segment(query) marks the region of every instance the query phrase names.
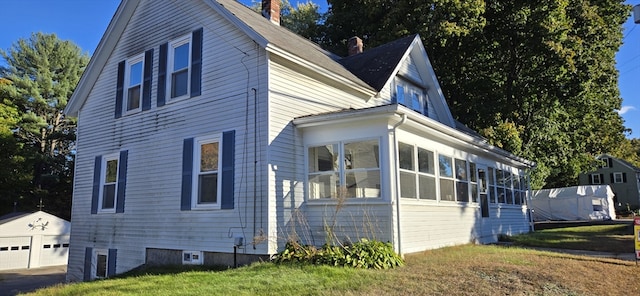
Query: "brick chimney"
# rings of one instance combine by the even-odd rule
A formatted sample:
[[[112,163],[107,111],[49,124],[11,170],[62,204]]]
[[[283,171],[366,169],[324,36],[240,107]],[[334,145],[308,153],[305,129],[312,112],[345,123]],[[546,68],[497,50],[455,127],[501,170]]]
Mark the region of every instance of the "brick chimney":
[[[280,0],[262,0],[262,15],[273,23],[279,26],[280,24]]]
[[[364,52],[363,51],[363,44],[362,39],[356,36],[352,37],[348,40],[348,55],[350,56]]]

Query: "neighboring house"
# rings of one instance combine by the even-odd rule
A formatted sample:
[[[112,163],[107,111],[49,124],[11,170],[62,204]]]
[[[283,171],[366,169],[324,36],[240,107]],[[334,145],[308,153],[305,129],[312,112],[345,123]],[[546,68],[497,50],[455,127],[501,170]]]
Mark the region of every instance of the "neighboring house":
[[[347,242],[365,237],[392,242],[396,251],[403,254],[456,244],[496,242],[498,235],[529,232],[527,172],[534,164],[491,145],[453,119],[420,39],[416,34],[362,53],[360,39],[352,38],[352,55],[343,59],[277,25],[278,7],[266,8],[269,20],[233,0],[174,1],[124,0],[118,8],[65,111],[78,118],[76,171],[73,199],[71,246],[67,278],[71,281],[96,279],[120,273],[144,264],[232,264],[235,250],[240,264],[274,255],[291,239],[317,245],[336,240]]]
[[[38,211],[34,213],[12,213],[0,217],[0,270],[35,268],[49,266],[66,265],[68,259],[70,226],[70,222],[42,211]]]
[[[579,175],[579,185],[609,185],[612,189],[615,195],[614,201],[616,212],[624,212],[628,210],[636,210],[640,208],[640,169],[627,161],[604,154],[597,157],[601,162],[601,166],[594,171],[583,173]]]

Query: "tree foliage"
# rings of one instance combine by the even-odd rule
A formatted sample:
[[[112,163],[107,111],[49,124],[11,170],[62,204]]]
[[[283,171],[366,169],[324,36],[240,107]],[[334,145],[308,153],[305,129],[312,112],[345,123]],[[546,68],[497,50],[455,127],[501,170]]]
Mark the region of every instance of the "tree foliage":
[[[325,15],[319,12],[319,6],[310,0],[302,3],[298,2],[294,8],[288,0],[280,0],[280,5],[281,15],[280,22],[281,26],[286,28],[299,35],[309,39],[317,43],[322,43],[325,36],[323,24]],[[251,7],[253,10],[261,14],[261,1],[254,1]]]
[[[412,33],[419,33],[426,48],[453,114],[457,119],[482,133],[495,145],[537,162],[538,166],[532,173],[532,187],[537,188],[576,185],[578,174],[593,166],[594,157],[602,153],[609,153],[615,156],[633,155],[630,145],[626,139],[624,123],[617,111],[621,106],[614,57],[622,42],[622,25],[629,15],[630,7],[622,1],[554,0],[528,1],[507,0],[489,1],[436,0],[426,1],[404,0],[328,0],[330,7],[325,25],[326,31],[323,45],[336,52],[344,54],[346,50],[345,42],[352,36],[361,36],[367,46],[374,47]]]
[[[6,61],[7,67],[2,69],[2,78],[5,83],[0,85],[0,92],[6,103],[3,108],[13,110],[10,117],[12,121],[6,121],[6,126],[11,132],[11,137],[20,148],[26,162],[29,163],[28,174],[30,178],[29,188],[17,196],[12,197],[18,204],[18,208],[24,210],[36,210],[35,205],[42,200],[48,211],[66,218],[70,218],[73,162],[72,152],[75,138],[76,119],[64,116],[63,111],[89,59],[88,54],[83,54],[77,46],[69,41],[62,41],[54,34],[34,33],[27,39],[19,39],[8,51],[0,50],[0,54]],[[12,142],[3,138],[3,144]]]

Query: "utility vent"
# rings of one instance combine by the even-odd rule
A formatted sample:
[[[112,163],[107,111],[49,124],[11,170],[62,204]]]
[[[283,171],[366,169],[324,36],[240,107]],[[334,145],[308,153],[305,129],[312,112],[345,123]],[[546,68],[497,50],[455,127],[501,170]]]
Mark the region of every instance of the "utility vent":
[[[200,251],[183,251],[183,259],[182,261],[183,265],[202,265],[203,263],[203,259],[202,252]]]

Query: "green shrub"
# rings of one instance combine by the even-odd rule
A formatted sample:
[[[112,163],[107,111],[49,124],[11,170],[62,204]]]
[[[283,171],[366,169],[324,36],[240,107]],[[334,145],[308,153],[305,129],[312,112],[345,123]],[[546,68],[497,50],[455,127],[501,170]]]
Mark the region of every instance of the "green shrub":
[[[391,243],[364,239],[351,245],[338,246],[326,245],[319,249],[313,246],[302,245],[296,242],[287,242],[284,250],[274,256],[273,260],[277,263],[294,262],[302,262],[312,264],[320,264],[334,266],[340,266],[358,268],[386,269],[404,265],[403,259],[394,251]]]

